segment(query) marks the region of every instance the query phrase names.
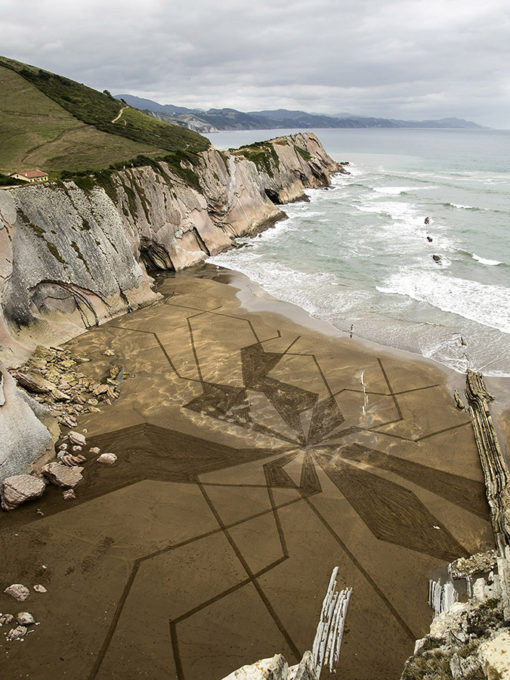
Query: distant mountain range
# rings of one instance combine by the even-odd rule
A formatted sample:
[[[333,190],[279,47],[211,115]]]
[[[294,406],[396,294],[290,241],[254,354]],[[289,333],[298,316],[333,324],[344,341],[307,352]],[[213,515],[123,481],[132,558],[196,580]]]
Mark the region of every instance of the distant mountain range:
[[[115,97],[123,100],[128,104],[164,121],[178,124],[189,129],[202,133],[224,130],[269,129],[299,128],[303,129],[314,128],[467,128],[482,128],[474,122],[456,118],[445,118],[437,120],[411,121],[362,116],[345,113],[333,115],[313,114],[302,111],[284,109],[243,112],[228,108],[203,110],[176,106],[169,104],[163,105],[149,99],[140,98],[129,94],[119,94]]]

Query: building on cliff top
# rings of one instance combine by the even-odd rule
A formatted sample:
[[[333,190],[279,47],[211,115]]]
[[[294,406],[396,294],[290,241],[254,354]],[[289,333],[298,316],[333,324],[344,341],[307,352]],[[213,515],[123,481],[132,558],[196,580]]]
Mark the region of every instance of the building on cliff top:
[[[47,173],[44,172],[37,169],[32,170],[27,170],[11,173],[11,177],[31,183],[41,182],[48,181],[49,177]]]

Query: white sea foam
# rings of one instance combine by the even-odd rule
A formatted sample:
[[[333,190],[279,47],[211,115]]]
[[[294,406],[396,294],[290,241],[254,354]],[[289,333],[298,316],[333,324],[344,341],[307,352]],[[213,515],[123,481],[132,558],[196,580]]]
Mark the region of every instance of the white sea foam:
[[[414,189],[414,187],[402,186],[388,186],[386,187],[374,187],[374,190],[378,193],[389,195],[399,195],[406,192],[410,191]]]
[[[502,264],[502,262],[500,261],[490,259],[479,256],[473,252],[472,257],[472,258],[482,264],[490,266],[496,266]]]
[[[447,276],[438,272],[408,269],[390,276],[383,285],[377,286],[377,290],[384,293],[404,295],[418,301],[424,302],[444,311],[456,314],[486,326],[492,327],[506,333],[510,333],[510,288],[497,285],[488,285],[477,282],[455,277]]]

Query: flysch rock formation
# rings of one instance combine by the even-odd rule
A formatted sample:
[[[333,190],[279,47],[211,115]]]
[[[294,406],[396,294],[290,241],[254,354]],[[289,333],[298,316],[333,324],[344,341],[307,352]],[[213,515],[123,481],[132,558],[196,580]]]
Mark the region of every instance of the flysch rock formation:
[[[222,152],[212,149],[199,154],[196,166],[182,160],[180,168],[161,162],[79,180],[13,188],[0,191],[0,359],[10,365],[24,358],[36,344],[53,344],[67,340],[87,328],[157,299],[145,263],[156,269],[179,271],[232,246],[235,237],[256,232],[285,216],[276,204],[304,198],[304,189],[329,185],[331,173],[344,169],[328,156],[314,134],[304,133],[276,139],[266,146],[268,160],[262,169],[240,152]]]
[[[305,198],[304,189],[329,186],[331,173],[346,171],[328,156],[314,133],[304,133],[276,139],[262,145],[263,165],[259,166],[242,151],[221,152],[212,148],[198,155],[195,165],[183,160],[178,166],[148,160],[148,165],[36,186],[13,187],[0,191],[0,369],[3,377],[0,387],[0,479],[29,470],[29,463],[52,449],[53,443],[47,428],[48,412],[19,389],[1,364],[11,368],[25,361],[35,348],[60,344],[90,327],[157,300],[148,269],[179,271],[234,245],[234,238],[262,230],[285,216],[277,204]]]

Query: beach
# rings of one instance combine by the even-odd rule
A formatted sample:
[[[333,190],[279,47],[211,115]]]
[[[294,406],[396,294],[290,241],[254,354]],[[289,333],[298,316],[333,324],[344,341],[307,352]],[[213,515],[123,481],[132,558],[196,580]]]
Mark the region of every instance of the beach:
[[[116,364],[124,374],[115,403],[80,418],[78,431],[86,430],[87,444],[118,455],[116,464],[106,468],[88,460],[74,502],[65,501],[57,488],[50,488],[44,498],[3,516],[0,536],[5,582],[42,583],[48,590],[25,603],[40,624],[22,645],[0,642],[3,674],[10,678],[162,678],[218,680],[244,664],[281,652],[293,664],[311,647],[332,568],[339,566],[339,586],[353,588],[336,676],[325,668],[321,676],[363,680],[398,678],[416,639],[427,633],[433,614],[427,602],[428,579],[445,577],[449,561],[494,546],[481,469],[468,412],[457,409],[451,392],[463,385],[463,376],[419,357],[358,340],[313,318],[292,305],[274,300],[239,274],[206,265],[157,280],[162,301],[89,330],[66,345],[73,353],[91,358],[80,370],[99,381]],[[1,593],[0,612],[10,611],[13,602]],[[502,431],[508,433],[508,418],[500,418]]]

